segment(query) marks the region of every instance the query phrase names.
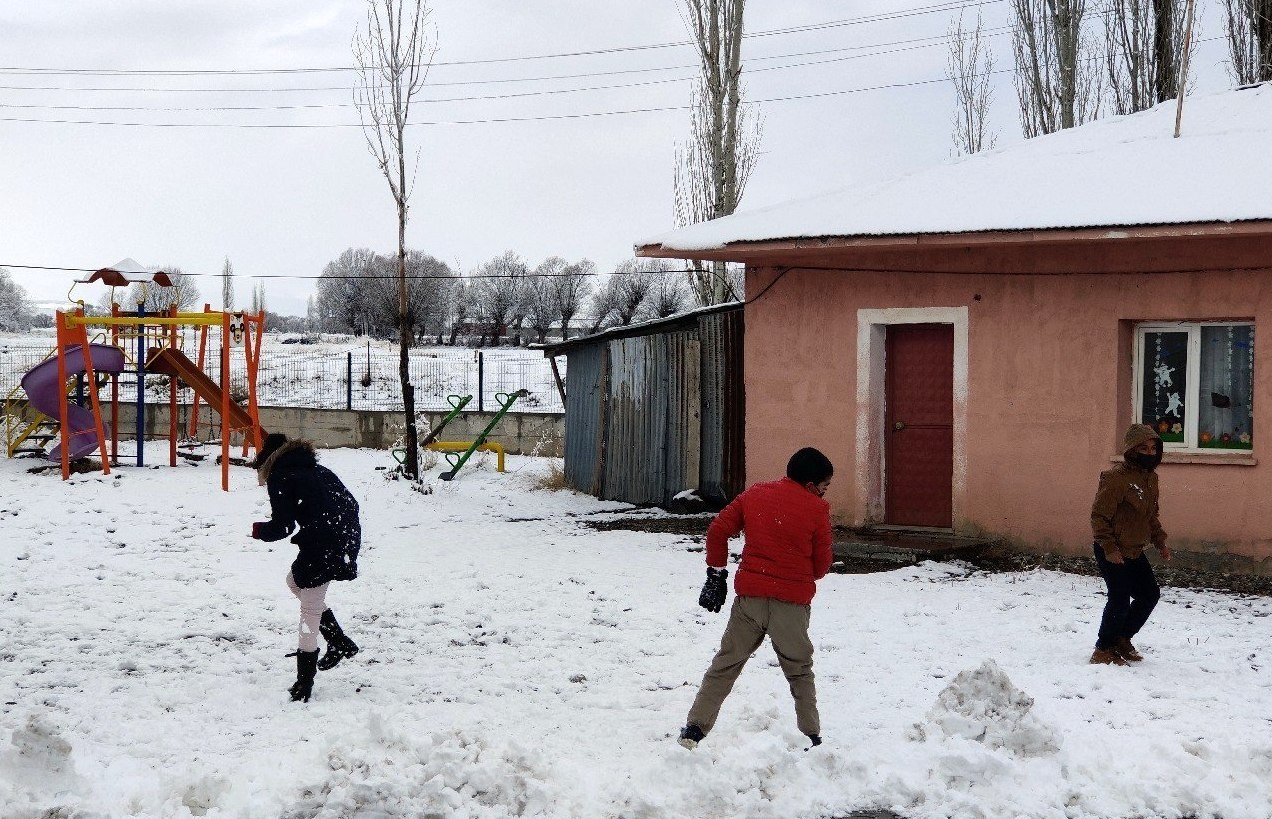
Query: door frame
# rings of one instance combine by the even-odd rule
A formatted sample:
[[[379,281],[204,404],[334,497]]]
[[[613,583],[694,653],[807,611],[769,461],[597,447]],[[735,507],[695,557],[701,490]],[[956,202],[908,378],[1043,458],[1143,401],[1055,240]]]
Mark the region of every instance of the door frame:
[[[953,440],[952,509],[953,529],[957,532],[966,519],[967,497],[967,454],[966,449],[968,378],[968,307],[864,309],[857,310],[857,386],[855,428],[856,476],[853,518],[863,523],[883,523],[886,477],[885,419],[886,389],[886,328],[891,325],[920,324],[952,325],[954,336],[953,384]]]

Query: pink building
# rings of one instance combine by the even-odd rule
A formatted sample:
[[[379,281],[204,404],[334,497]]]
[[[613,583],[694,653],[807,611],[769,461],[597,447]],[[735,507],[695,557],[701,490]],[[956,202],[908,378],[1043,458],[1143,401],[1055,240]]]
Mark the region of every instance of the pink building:
[[[1181,137],[1175,138],[1173,103],[951,162],[889,183],[801,200],[689,227],[639,244],[638,255],[743,262],[747,267],[745,320],[746,470],[748,484],[780,473],[790,452],[807,444],[824,449],[838,467],[829,497],[837,522],[951,530],[956,534],[1005,539],[1025,549],[1080,553],[1090,548],[1089,511],[1099,472],[1119,460],[1121,435],[1131,421],[1159,428],[1168,450],[1160,468],[1164,526],[1179,558],[1213,568],[1272,573],[1272,464],[1258,457],[1272,442],[1272,333],[1255,333],[1259,323],[1272,324],[1272,89],[1262,86],[1187,100]]]

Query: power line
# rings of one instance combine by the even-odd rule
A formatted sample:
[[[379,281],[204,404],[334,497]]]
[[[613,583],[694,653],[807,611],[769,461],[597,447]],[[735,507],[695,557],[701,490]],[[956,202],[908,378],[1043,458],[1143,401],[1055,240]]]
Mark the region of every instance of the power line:
[[[266,69],[111,69],[47,68],[20,66],[0,66],[0,74],[24,76],[166,76],[178,77],[201,76],[247,76],[308,74],[357,71],[356,66],[328,66]],[[961,9],[970,4],[963,0],[948,0],[940,3],[903,10],[742,34],[747,39],[779,36],[898,20]],[[640,45],[512,57],[432,62],[431,67],[443,67],[496,64],[626,53],[690,46],[694,42],[685,40]],[[981,0],[970,5],[980,6],[999,3],[1007,0]]]
[[[745,59],[745,65],[769,61],[855,52],[870,52],[849,54],[841,58],[780,66],[765,66],[743,69],[748,73],[803,67],[839,61],[885,55],[941,45],[952,39],[947,35],[935,35],[927,37],[880,42],[855,46],[752,57]],[[53,86],[10,86],[0,86],[0,90],[25,91],[116,92],[155,93],[278,93],[350,91],[351,85],[329,86],[250,88],[163,88],[128,86],[97,87]],[[425,88],[555,81],[671,71],[697,70],[697,64],[675,65],[532,77],[522,77],[440,82],[428,81]],[[982,36],[999,36],[1010,31],[1010,26],[982,31]],[[499,97],[452,98],[429,100],[440,102],[468,99],[486,99]],[[564,89],[529,93],[556,93],[575,89]],[[680,81],[684,78],[673,80],[654,80],[649,83]],[[911,48],[891,48],[922,43]],[[872,49],[889,49],[882,51],[869,51]],[[626,86],[606,86],[617,88]]]
[[[160,123],[18,117],[0,117],[0,122],[181,129],[196,128],[222,128],[255,130],[288,129],[296,130],[317,129],[362,128],[360,123]],[[517,116],[471,119],[431,120],[410,122],[410,126],[431,127],[559,121],[690,110],[691,106],[687,104],[551,115]],[[949,82],[949,77],[942,77],[837,90],[742,101],[743,105],[752,106],[775,103],[793,102],[854,94],[919,87]],[[1014,73],[1014,67],[976,75],[990,76]],[[1223,39],[1217,36],[1193,41],[1197,44]],[[1097,61],[1101,58],[1090,58]]]
[[[16,104],[0,104],[0,109],[35,110],[115,111],[126,112],[194,112],[198,111],[215,112],[313,110],[348,108],[354,107],[354,103],[315,103],[260,106],[249,105],[229,106],[120,106],[98,105]],[[639,88],[695,80],[693,75],[647,81],[499,94],[432,98],[421,98],[420,102],[428,104],[484,101]],[[897,43],[924,43],[906,47],[844,56],[808,62],[751,69],[749,73],[807,67],[870,57],[883,56],[931,47],[949,40],[946,36],[901,41]],[[993,36],[1010,31],[1009,26],[984,32],[982,36]],[[808,54],[838,53],[849,49],[833,49]],[[782,55],[783,59],[798,55]],[[880,47],[885,44],[858,48]],[[333,90],[350,90],[342,88]]]

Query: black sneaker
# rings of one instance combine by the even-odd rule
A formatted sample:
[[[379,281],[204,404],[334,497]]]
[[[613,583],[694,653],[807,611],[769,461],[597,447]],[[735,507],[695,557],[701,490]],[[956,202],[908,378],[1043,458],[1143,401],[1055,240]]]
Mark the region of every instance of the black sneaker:
[[[820,735],[814,734],[807,735],[807,737],[811,743],[810,747],[805,749],[807,751],[814,747],[818,746],[822,743],[822,739]]]
[[[704,738],[705,734],[697,725],[691,724],[687,724],[680,732],[678,741],[681,746],[691,750],[695,748]]]

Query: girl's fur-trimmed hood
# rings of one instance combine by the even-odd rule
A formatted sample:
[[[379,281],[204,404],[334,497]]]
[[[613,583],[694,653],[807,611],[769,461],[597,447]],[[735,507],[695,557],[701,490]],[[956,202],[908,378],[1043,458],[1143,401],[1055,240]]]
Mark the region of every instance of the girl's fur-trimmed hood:
[[[265,486],[273,469],[280,463],[302,467],[310,467],[317,464],[317,457],[312,442],[297,439],[287,441],[267,458],[265,462],[257,469],[259,485]]]

